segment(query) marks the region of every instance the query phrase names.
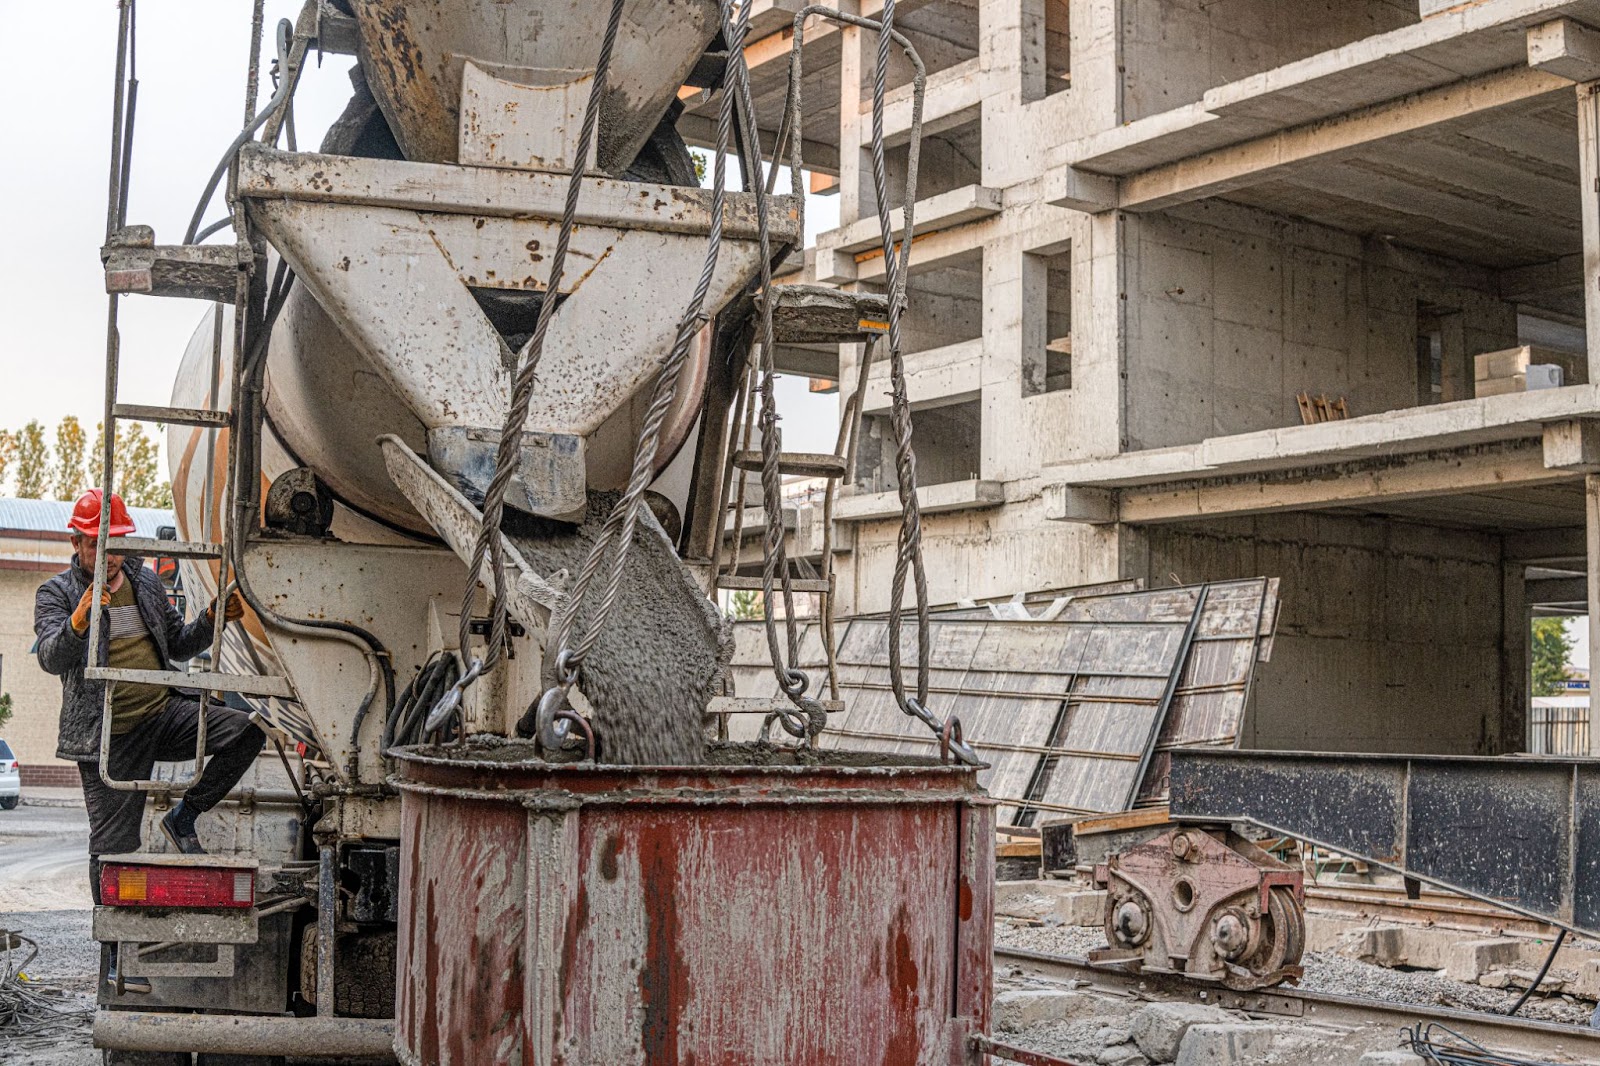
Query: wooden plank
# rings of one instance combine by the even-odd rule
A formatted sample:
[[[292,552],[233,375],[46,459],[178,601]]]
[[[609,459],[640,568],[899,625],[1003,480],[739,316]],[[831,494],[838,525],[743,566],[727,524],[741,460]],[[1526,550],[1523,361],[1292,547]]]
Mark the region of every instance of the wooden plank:
[[[1121,812],[1115,814],[1085,818],[1073,823],[1073,834],[1078,837],[1121,831],[1165,824],[1171,819],[1167,807],[1163,806],[1145,809]]]

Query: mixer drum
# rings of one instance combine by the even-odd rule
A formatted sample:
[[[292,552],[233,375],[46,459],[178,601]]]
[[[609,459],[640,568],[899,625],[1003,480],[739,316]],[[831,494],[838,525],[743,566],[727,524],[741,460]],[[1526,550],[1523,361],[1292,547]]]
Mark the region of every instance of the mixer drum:
[[[350,6],[359,24],[360,60],[379,104],[408,160],[450,164],[458,161],[458,131],[463,69],[467,60],[498,79],[533,86],[570,81],[597,58],[611,5],[600,0],[365,0],[352,0]],[[620,176],[638,154],[720,26],[716,0],[632,0],[625,6],[599,116],[597,164],[605,172]]]

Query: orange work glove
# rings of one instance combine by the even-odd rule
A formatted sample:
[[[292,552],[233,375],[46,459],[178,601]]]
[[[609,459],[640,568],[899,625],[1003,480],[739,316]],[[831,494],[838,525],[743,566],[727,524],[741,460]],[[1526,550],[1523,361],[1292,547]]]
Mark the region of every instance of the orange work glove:
[[[224,617],[226,622],[238,621],[244,614],[244,603],[237,590],[230,592],[224,608]],[[207,608],[207,618],[214,620],[214,604]]]
[[[74,632],[80,637],[87,634],[90,624],[90,613],[92,608],[93,592],[93,585],[86,589],[71,616],[70,623]],[[112,597],[110,590],[106,588],[101,595],[100,604],[102,608],[109,607]]]

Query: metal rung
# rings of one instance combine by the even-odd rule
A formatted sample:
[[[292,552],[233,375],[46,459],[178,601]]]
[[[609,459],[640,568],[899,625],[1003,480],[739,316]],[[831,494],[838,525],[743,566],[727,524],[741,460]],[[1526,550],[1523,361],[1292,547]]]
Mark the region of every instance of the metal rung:
[[[113,407],[114,418],[168,424],[226,427],[231,423],[231,413],[227,411],[128,404],[117,403]]]
[[[829,453],[815,453],[783,452],[778,457],[779,472],[784,475],[827,478],[831,479],[842,478],[845,474],[845,457]],[[759,472],[762,468],[762,453],[754,450],[735,452],[734,465],[739,469]]]
[[[769,713],[776,711],[787,711],[796,709],[793,702],[783,697],[713,697],[708,704],[706,713],[714,715]],[[844,709],[844,701],[832,700],[818,700],[822,708],[827,713],[841,713]]]
[[[200,299],[229,303],[234,302],[241,263],[237,248],[230,244],[161,246],[155,245],[153,228],[143,225],[132,225],[115,232],[102,250],[106,293],[132,293],[179,298]]]
[[[759,577],[743,577],[719,575],[716,586],[721,589],[744,591],[764,591],[763,579]],[[827,594],[831,591],[831,583],[826,579],[813,579],[791,578],[790,587],[795,592]],[[775,578],[773,582],[774,593],[780,591],[782,586],[781,579]]]
[[[210,672],[155,671],[93,666],[85,668],[84,676],[86,680],[140,683],[180,688],[185,688],[284,698],[296,698],[286,677],[245,675]]]
[[[222,545],[218,544],[134,537],[120,537],[110,543],[120,554],[144,557],[161,557],[183,559],[216,559],[222,557]]]

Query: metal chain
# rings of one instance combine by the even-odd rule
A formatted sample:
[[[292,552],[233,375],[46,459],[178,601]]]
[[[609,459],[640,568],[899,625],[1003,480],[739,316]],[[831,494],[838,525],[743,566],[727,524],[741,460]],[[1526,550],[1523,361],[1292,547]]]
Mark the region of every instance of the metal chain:
[[[486,491],[479,533],[468,569],[460,616],[459,645],[464,660],[470,647],[470,630],[479,572],[488,558],[494,589],[489,637],[482,660],[474,659],[455,686],[442,699],[440,705],[458,703],[466,686],[495,667],[504,653],[507,614],[505,590],[506,574],[501,528],[506,490],[516,470],[522,437],[548,329],[557,305],[567,252],[583,186],[586,165],[597,126],[600,103],[620,25],[624,0],[613,0],[583,120],[545,291],[534,329],[513,384],[512,393],[497,452],[495,470]]]
[[[679,379],[692,345],[710,319],[703,308],[718,264],[723,234],[726,191],[726,162],[733,118],[733,97],[725,92],[719,113],[707,248],[700,275],[680,320],[674,346],[658,373],[634,455],[629,483],[590,549],[574,582],[552,620],[550,646],[559,649],[553,659],[555,682],[538,701],[535,721],[539,742],[549,751],[563,746],[577,721],[567,704],[567,693],[580,678],[582,662],[592,651],[617,600],[631,550],[643,494],[654,478],[661,429],[676,397]],[[609,577],[598,604],[575,643],[572,638],[578,612],[609,554]],[[741,55],[748,24],[748,4],[738,20],[728,20],[732,0],[720,0],[730,55]]]

